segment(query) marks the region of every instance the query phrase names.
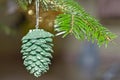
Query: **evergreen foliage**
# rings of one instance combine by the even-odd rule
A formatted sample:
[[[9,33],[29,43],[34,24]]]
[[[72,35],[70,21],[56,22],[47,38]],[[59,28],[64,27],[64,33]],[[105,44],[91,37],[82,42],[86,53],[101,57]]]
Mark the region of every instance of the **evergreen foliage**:
[[[116,35],[111,32],[106,28],[99,23],[99,21],[98,21],[93,17],[88,14],[76,1],[72,0],[35,0],[40,2],[40,5],[45,11],[50,10],[62,11],[64,13],[62,14],[61,14],[56,17],[54,27],[55,25],[55,31],[57,31],[57,35],[64,34],[63,38],[64,37],[67,35],[72,33],[77,39],[82,40],[86,39],[88,40],[97,41],[99,46],[104,45],[102,44],[106,44],[107,45],[109,41],[114,40],[112,39],[116,38]],[[27,4],[33,2],[34,4],[34,1],[32,0],[18,0],[20,4],[20,5],[27,6]],[[29,2],[26,2],[27,1]]]
[[[96,22],[92,22],[91,24],[91,21],[89,25],[88,21],[87,23],[85,19],[75,15],[65,14],[61,14],[58,16],[57,17],[55,21],[55,29],[58,33],[55,35],[59,35],[64,34],[63,37],[65,37],[67,35],[72,33],[77,39],[82,40],[87,39],[88,41],[92,40],[93,42],[97,41],[99,46],[104,45],[102,44],[106,44],[107,45],[110,40],[116,37],[115,36],[114,34],[113,34],[107,29],[101,25]]]

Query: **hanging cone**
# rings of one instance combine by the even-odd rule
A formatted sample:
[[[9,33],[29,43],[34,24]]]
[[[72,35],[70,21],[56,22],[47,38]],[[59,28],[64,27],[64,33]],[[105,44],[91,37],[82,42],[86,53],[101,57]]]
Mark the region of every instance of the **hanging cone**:
[[[30,71],[31,74],[35,74],[33,75],[37,77],[42,76],[40,75],[48,71],[46,70],[49,70],[49,64],[51,64],[50,58],[52,58],[52,57],[51,53],[53,52],[52,47],[53,46],[52,41],[53,41],[52,38],[54,35],[50,33],[45,31],[42,29],[33,29],[35,30],[30,30],[28,34],[22,38],[22,48],[21,52],[23,55],[24,64],[27,70]]]

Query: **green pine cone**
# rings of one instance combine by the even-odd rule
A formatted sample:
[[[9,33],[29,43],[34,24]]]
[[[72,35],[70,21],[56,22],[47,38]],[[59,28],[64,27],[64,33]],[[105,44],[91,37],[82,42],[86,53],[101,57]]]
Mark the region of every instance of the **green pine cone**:
[[[35,30],[30,30],[28,34],[22,38],[22,45],[23,43],[21,53],[23,54],[24,64],[27,70],[30,71],[31,74],[35,74],[33,75],[37,77],[42,76],[40,75],[44,73],[48,71],[46,70],[49,70],[49,64],[51,64],[50,58],[52,58],[52,57],[51,53],[53,52],[52,47],[53,46],[52,41],[53,41],[52,38],[54,35],[50,33],[45,31],[42,29],[33,29]]]

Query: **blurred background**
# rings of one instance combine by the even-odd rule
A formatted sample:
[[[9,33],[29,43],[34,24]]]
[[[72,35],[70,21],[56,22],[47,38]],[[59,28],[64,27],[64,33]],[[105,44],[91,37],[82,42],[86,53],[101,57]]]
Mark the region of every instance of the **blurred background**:
[[[96,17],[101,23],[102,24],[114,33],[118,35],[118,38],[114,40],[114,42],[109,43],[108,48],[103,47],[99,48],[97,46],[95,42],[93,45],[93,43],[85,41],[79,41],[77,40],[71,35],[63,39],[60,37],[56,37],[54,40],[54,45],[55,43],[54,49],[55,53],[53,53],[54,58],[52,60],[52,65],[50,65],[50,70],[39,78],[36,78],[28,73],[23,64],[22,56],[20,52],[21,42],[21,38],[30,30],[28,29],[34,28],[35,23],[34,14],[34,10],[33,12],[29,11],[35,8],[31,7],[30,7],[28,12],[23,11],[16,3],[16,0],[0,0],[0,80],[120,80],[120,36],[119,38],[120,32],[120,8],[119,10],[120,4],[120,0],[77,0],[84,9],[90,14]],[[48,12],[50,13],[45,13],[41,14],[45,20],[43,20],[43,23],[40,23],[44,26],[46,26],[44,22],[45,21],[46,21],[50,24],[46,25],[49,26],[46,30],[51,31],[52,22],[55,17],[58,13],[52,12]],[[46,14],[52,14],[48,16]]]

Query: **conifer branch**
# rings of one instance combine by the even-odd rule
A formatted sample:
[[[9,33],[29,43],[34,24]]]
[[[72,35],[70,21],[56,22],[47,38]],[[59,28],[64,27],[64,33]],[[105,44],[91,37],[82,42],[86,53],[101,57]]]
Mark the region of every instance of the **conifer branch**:
[[[97,41],[99,46],[103,45],[104,44],[109,44],[107,43],[116,37],[116,36],[107,29],[101,25],[100,24],[95,26],[93,25],[96,23],[91,24],[87,22],[84,18],[78,17],[77,15],[73,15],[75,16],[68,14],[70,15],[66,14],[59,14],[61,15],[57,16],[55,23],[55,29],[58,33],[57,35],[65,34],[62,36],[64,37],[70,33],[74,34],[75,37],[80,40],[85,40],[83,39],[92,40],[93,42]]]
[[[78,39],[82,40],[86,39],[88,40],[92,40],[93,42],[96,41],[98,42],[98,45],[107,44],[108,44],[108,42],[114,39],[115,37],[116,39],[116,35],[111,32],[106,28],[99,23],[99,21],[98,21],[93,17],[86,12],[78,3],[73,0],[39,0],[40,4],[43,9],[47,11],[48,10],[52,10],[61,11],[65,14],[61,14],[56,17],[54,27],[55,25],[55,31],[57,31],[57,35],[65,34],[62,36],[64,37],[71,33],[75,35],[74,36]],[[23,3],[27,6],[26,0],[20,0],[18,1],[23,1]],[[32,2],[33,2],[33,0],[29,0]]]

